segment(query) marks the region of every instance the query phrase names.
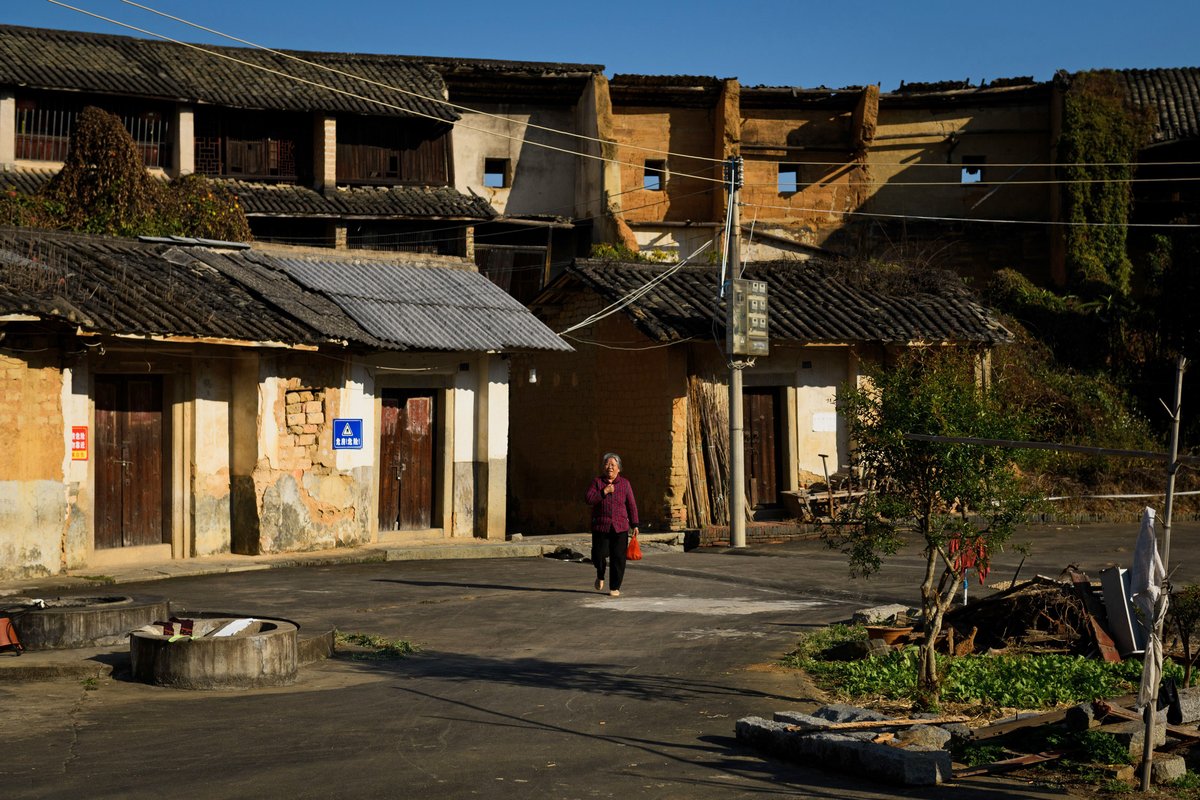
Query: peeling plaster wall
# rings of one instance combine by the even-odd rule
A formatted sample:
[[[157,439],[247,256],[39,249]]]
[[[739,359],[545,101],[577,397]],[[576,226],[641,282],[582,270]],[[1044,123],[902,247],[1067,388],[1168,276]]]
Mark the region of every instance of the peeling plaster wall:
[[[86,360],[80,360],[75,366],[63,370],[61,381],[62,422],[64,442],[62,457],[63,473],[66,477],[66,523],[64,527],[62,554],[62,569],[76,569],[86,564],[92,540],[94,503],[89,476],[89,465],[94,458],[93,429],[91,424],[90,375]],[[87,426],[89,438],[88,459],[72,459],[70,442],[71,430],[75,426]]]
[[[539,145],[563,146],[563,138],[529,124],[570,131],[574,129],[575,117],[572,108],[538,108],[521,105],[499,104],[478,106],[478,110],[501,117],[464,112],[462,122],[454,131],[454,169],[456,189],[465,192],[473,192],[487,199],[499,214],[536,214],[555,213],[568,216],[574,207],[575,193],[575,156]],[[484,163],[487,158],[506,159],[509,163],[507,186],[500,188],[484,186]]]
[[[290,354],[263,356],[260,363],[260,393],[259,457],[253,475],[259,518],[258,552],[285,552],[361,544],[370,540],[369,516],[372,470],[365,466],[341,469],[332,446],[332,419],[351,415],[342,412],[343,394],[348,403],[361,402],[362,386],[348,379],[348,366],[322,357]]]
[[[193,364],[195,393],[194,400],[194,439],[192,476],[193,516],[192,528],[193,534],[192,555],[206,555],[230,551],[231,538],[231,422],[230,411],[232,392],[229,361],[223,360],[195,360]]]
[[[469,537],[475,535],[476,523],[475,512],[478,499],[477,486],[475,421],[477,414],[476,380],[472,372],[459,371],[453,378],[453,440],[451,450],[453,458],[451,504],[451,537]]]
[[[64,449],[69,459],[69,433],[65,436],[62,424],[63,376],[48,354],[30,354],[26,360],[0,354],[0,407],[5,430],[10,432],[4,448],[0,449],[0,576],[12,578],[57,574],[63,567],[69,530],[68,495],[63,466]]]

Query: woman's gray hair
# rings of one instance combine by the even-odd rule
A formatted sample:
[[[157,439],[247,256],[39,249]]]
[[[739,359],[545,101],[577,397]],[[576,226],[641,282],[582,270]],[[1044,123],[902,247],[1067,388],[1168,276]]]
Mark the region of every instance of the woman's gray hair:
[[[603,455],[600,463],[602,468],[606,464],[609,459],[615,460],[619,470],[623,469],[621,457],[615,453],[610,452]]]

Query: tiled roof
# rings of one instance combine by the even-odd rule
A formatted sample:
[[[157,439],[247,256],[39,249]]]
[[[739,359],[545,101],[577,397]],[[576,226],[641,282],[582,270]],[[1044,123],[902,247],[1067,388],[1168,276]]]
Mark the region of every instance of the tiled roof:
[[[773,341],[809,344],[867,342],[878,343],[947,342],[993,344],[1011,340],[1011,335],[956,282],[947,282],[940,292],[921,290],[894,294],[855,285],[811,262],[768,262],[746,265],[744,277],[769,283],[770,331]],[[723,301],[717,301],[718,270],[711,266],[687,266],[668,276],[623,311],[652,340],[663,342],[712,337],[715,328],[723,336],[725,313]],[[599,294],[607,304],[625,297],[665,271],[664,266],[584,261],[571,267],[545,291],[545,299],[576,281]]]
[[[302,186],[290,184],[272,184],[213,178],[236,193],[246,215],[345,217],[422,218],[472,218],[491,219],[497,216],[488,202],[476,195],[462,193],[451,187],[406,186],[341,188],[324,193]]]
[[[13,188],[25,194],[34,194],[57,173],[58,169],[0,169],[0,189]]]
[[[164,241],[149,242],[0,227],[0,314],[18,314],[67,323],[95,333],[152,336],[175,336],[290,345],[352,344],[372,348],[432,350],[458,352],[515,349],[570,349],[527,310],[471,267],[415,266],[424,262],[403,257],[388,260],[280,255],[273,252],[183,245]]]
[[[146,244],[131,240],[60,234],[34,230],[0,228],[0,314],[24,313],[77,325],[82,329],[99,333],[216,338],[241,341],[318,345],[334,338],[281,312],[267,299],[220,272],[166,244]]]
[[[327,295],[363,328],[386,340],[401,341],[416,349],[452,351],[493,351],[517,349],[571,351],[570,347],[532,315],[522,304],[477,272],[352,260],[327,263],[316,260],[277,258],[273,261],[299,283],[312,290]]]
[[[474,194],[465,194],[451,187],[435,187],[410,185],[383,187],[355,187],[341,188],[324,193],[296,184],[276,184],[211,177],[211,181],[227,188],[237,195],[243,210],[248,216],[270,216],[405,219],[433,218],[476,219],[495,219],[498,215],[486,200]],[[13,187],[24,193],[34,194],[56,173],[56,169],[22,169],[0,170],[0,188]]]
[[[1200,137],[1200,68],[1185,68],[1165,69],[1118,70],[1116,74],[1125,85],[1130,98],[1135,104],[1153,110],[1157,121],[1154,142],[1167,142]]]
[[[285,51],[288,55],[400,90],[378,86],[259,49],[198,45],[194,47],[170,42],[100,34],[0,25],[0,85],[125,95],[250,109],[343,112],[390,116],[409,115],[428,117],[447,123],[458,119],[458,114],[442,102],[446,86],[435,69],[417,61],[382,55]]]

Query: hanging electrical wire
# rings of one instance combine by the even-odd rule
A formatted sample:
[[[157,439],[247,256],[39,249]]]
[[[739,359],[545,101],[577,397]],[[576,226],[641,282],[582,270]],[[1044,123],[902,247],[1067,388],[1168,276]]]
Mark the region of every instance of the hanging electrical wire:
[[[616,313],[639,299],[679,270],[711,245],[713,241],[709,240],[676,264],[657,274],[640,287],[630,292],[615,302],[575,324],[559,332],[560,336],[590,325]]]
[[[340,89],[229,55],[130,24],[56,0],[46,0],[52,4],[149,36],[273,75],[354,99],[399,111],[414,116],[444,123],[443,119],[434,115],[376,98]],[[618,165],[640,169],[643,165],[530,140],[524,137],[468,125],[460,120],[454,123],[455,127],[520,142],[524,146],[532,146],[547,150]],[[691,173],[681,173],[677,176],[696,180],[720,183],[722,179]]]
[[[305,59],[285,51],[276,50],[153,8],[133,0],[121,0],[123,3],[217,36],[325,71],[382,88],[468,113],[514,123],[510,117],[464,106],[442,98],[438,98],[380,82],[352,73]],[[525,122],[523,126],[595,143],[619,146],[651,153],[722,164],[723,159],[675,152],[619,142],[533,123]]]

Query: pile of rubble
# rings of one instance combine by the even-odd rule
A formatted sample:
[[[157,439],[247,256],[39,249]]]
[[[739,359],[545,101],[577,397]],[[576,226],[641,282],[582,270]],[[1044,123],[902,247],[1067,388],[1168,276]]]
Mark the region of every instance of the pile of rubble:
[[[777,757],[843,771],[901,785],[933,785],[957,778],[1011,770],[1065,758],[1079,758],[1078,747],[1069,746],[1088,730],[1109,734],[1119,748],[1127,749],[1133,765],[1142,761],[1146,725],[1141,714],[1132,710],[1133,696],[1036,714],[1028,714],[971,729],[966,718],[919,715],[899,720],[872,710],[844,705],[826,705],[809,714],[792,711],[776,711],[771,719],[749,716],[736,722],[737,739]],[[1058,580],[1040,575],[953,609],[945,615],[936,649],[956,655],[1014,653],[1063,653],[1116,661],[1139,653],[1122,589],[1107,575],[1099,586],[1072,566]],[[1183,776],[1187,767],[1180,752],[1200,742],[1200,689],[1179,689],[1178,702],[1156,720],[1151,780],[1163,784]],[[920,640],[915,609],[899,605],[860,610],[852,621],[867,625],[868,639],[838,645],[824,652],[821,658],[847,660],[870,657]],[[952,753],[985,741],[1004,755],[995,762],[970,768],[953,763]],[[1134,780],[1134,766],[1104,767],[1117,779]]]
[[[1133,765],[1142,758],[1146,727],[1141,716],[1118,701],[1086,703],[1071,708],[1013,718],[972,729],[965,724],[967,717],[924,715],[899,719],[872,710],[841,704],[826,705],[809,714],[793,711],[775,711],[772,720],[750,716],[736,721],[737,740],[773,756],[798,763],[819,766],[898,785],[911,786],[937,785],[953,780],[1010,771],[1073,756],[1071,748],[1044,749],[1048,728],[1054,728],[1066,742],[1071,734],[1095,729],[1110,736],[1128,752]],[[1180,751],[1200,742],[1200,689],[1179,691],[1183,713],[1178,725],[1159,719],[1154,730],[1155,755],[1151,772],[1152,783],[1165,784],[1184,776],[1188,767]],[[988,764],[970,767],[954,763],[952,754],[971,743],[986,743],[1000,747],[1005,757]],[[1135,765],[1105,767],[1117,779],[1133,782]]]

